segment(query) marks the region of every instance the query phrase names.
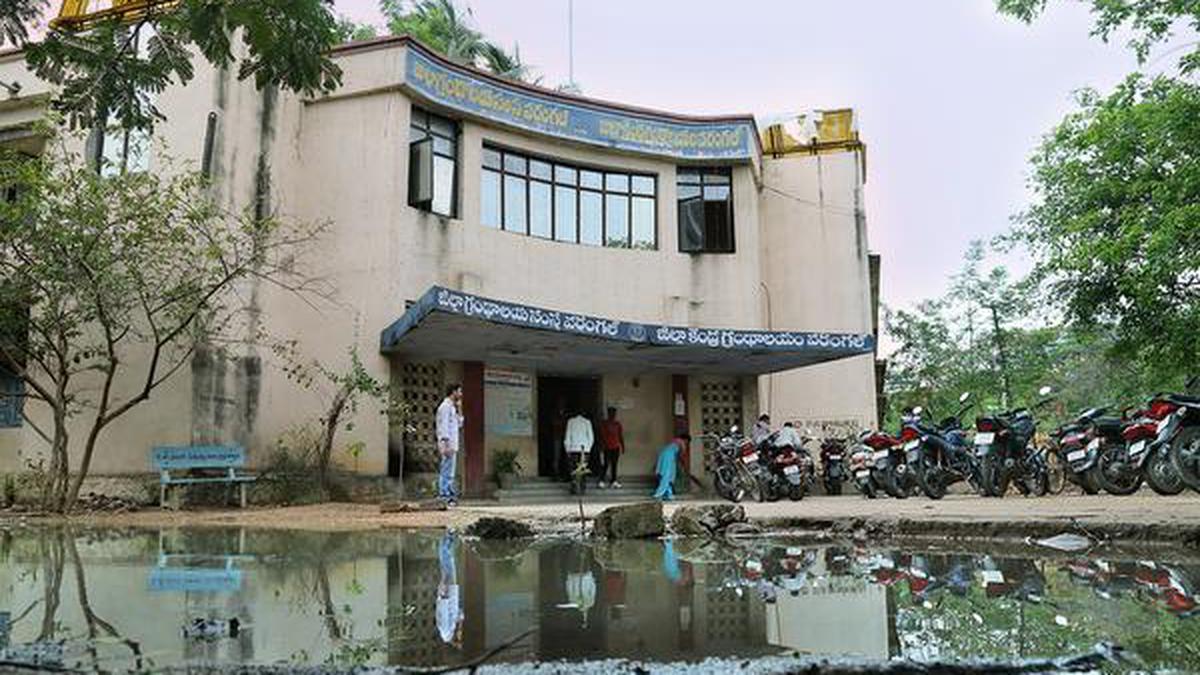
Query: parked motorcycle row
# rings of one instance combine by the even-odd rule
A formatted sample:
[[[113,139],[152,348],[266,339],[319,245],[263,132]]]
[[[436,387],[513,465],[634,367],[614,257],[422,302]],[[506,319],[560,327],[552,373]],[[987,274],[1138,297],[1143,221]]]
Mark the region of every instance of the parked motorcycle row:
[[[959,397],[960,410],[935,424],[927,422],[920,406],[905,413],[898,436],[879,431],[864,432],[851,453],[850,465],[855,487],[870,499],[882,493],[901,499],[920,492],[932,499],[940,499],[954,483],[965,482],[980,495],[1003,498],[1014,486],[1021,495],[1036,496],[1061,492],[1068,480],[1088,494],[1130,495],[1146,484],[1160,495],[1175,495],[1190,487],[1200,492],[1200,397],[1177,393],[1156,394],[1143,407],[1126,409],[1118,415],[1110,415],[1108,407],[1090,408],[1048,434],[1048,441],[1040,444],[1035,440],[1038,429],[1036,413],[1055,400],[1048,386],[1037,392],[1041,398],[1031,405],[997,413],[985,413],[976,417],[973,436],[969,439],[961,419],[974,406],[969,392]]]
[[[718,439],[714,463],[714,484],[719,495],[728,500],[774,501],[786,497],[797,501],[812,492],[819,478],[826,494],[839,495],[846,480],[869,499],[885,495],[901,499],[921,493],[931,499],[942,499],[954,483],[965,483],[978,495],[1001,498],[1014,488],[1025,497],[1060,493],[1069,481],[1088,494],[1130,495],[1146,484],[1159,495],[1176,495],[1189,488],[1200,492],[1200,397],[1181,393],[1154,394],[1144,405],[1111,414],[1108,406],[1086,409],[1039,441],[1037,415],[1055,399],[1049,386],[1041,388],[1037,402],[1007,411],[982,413],[975,417],[973,433],[964,427],[963,418],[975,405],[969,392],[960,395],[958,411],[933,424],[931,414],[920,407],[905,411],[898,434],[867,430],[854,439],[827,438],[820,442],[819,468],[807,446],[816,439],[777,432],[756,443],[735,427]],[[1190,392],[1200,379],[1194,377],[1187,387]]]

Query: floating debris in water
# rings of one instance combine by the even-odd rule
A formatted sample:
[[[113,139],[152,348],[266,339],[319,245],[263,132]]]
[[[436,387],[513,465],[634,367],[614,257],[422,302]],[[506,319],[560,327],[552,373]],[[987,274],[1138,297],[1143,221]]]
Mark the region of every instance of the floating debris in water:
[[[1033,544],[1044,547],[1066,552],[1074,552],[1083,551],[1093,547],[1096,544],[1090,539],[1081,535],[1069,533],[1064,533],[1051,537],[1032,541]]]

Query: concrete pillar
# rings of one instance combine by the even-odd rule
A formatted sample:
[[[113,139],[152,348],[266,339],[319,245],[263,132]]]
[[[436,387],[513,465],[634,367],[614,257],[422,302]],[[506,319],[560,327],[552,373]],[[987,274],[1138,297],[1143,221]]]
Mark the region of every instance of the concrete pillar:
[[[464,460],[464,494],[473,497],[484,497],[486,491],[484,457],[484,364],[480,362],[463,362],[463,413],[464,417],[463,436]]]

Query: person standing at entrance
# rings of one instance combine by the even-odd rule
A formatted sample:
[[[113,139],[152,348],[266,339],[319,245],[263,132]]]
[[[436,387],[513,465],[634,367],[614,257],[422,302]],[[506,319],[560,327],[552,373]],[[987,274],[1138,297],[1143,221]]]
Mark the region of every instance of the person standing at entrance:
[[[462,396],[462,386],[456,383],[447,386],[446,396],[438,407],[436,415],[436,431],[440,460],[438,484],[438,497],[449,505],[457,505],[457,491],[454,484],[457,458],[463,422],[460,407]]]
[[[657,489],[652,496],[656,499],[664,501],[670,501],[674,499],[673,486],[676,476],[676,468],[691,442],[691,436],[685,433],[679,435],[660,450],[656,466],[656,471],[659,481]]]
[[[599,488],[605,488],[606,484],[604,479],[606,473],[612,488],[621,488],[617,476],[618,463],[620,456],[625,450],[622,425],[617,419],[617,411],[615,407],[607,407],[607,418],[600,425],[600,435],[602,448],[604,455],[604,466],[599,484]]]
[[[570,467],[572,478],[571,494],[583,494],[586,482],[580,471],[581,466],[586,467],[590,451],[594,443],[594,436],[591,422],[583,413],[578,413],[567,421],[564,443],[565,449],[570,461]]]

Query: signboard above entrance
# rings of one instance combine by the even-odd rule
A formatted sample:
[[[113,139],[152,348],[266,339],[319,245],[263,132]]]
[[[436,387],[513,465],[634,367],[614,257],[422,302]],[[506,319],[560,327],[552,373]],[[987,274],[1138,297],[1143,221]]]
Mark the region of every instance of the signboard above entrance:
[[[757,137],[753,122],[750,118],[709,121],[687,121],[653,117],[615,108],[603,109],[524,91],[514,86],[507,86],[439,62],[411,44],[407,51],[405,81],[407,88],[421,97],[451,109],[509,126],[573,141],[630,151],[682,159],[721,160],[750,160],[755,157]]]

